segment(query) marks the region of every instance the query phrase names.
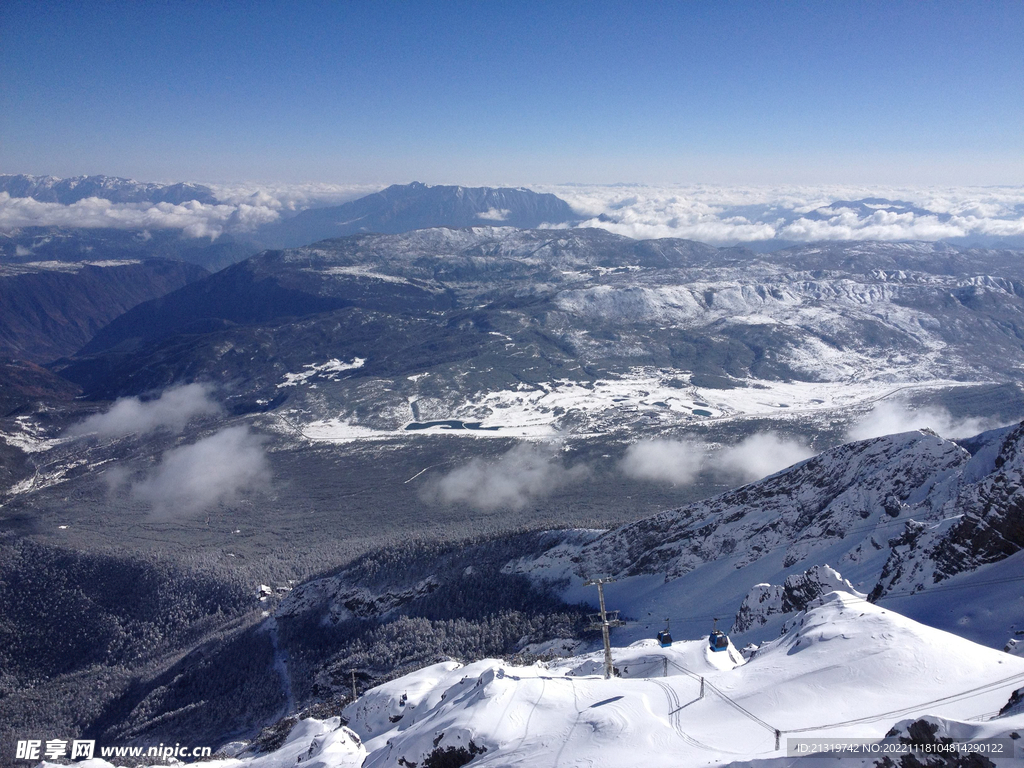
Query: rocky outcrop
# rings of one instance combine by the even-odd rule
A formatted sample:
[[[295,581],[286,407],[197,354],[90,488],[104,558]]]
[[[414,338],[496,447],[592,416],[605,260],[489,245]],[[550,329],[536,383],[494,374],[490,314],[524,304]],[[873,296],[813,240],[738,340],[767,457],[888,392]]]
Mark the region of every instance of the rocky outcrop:
[[[755,585],[744,600],[737,614],[731,632],[742,633],[759,626],[764,626],[773,615],[788,614],[807,609],[810,602],[830,592],[841,591],[864,597],[832,567],[824,566],[814,566],[803,573],[790,575],[781,586],[764,583]]]

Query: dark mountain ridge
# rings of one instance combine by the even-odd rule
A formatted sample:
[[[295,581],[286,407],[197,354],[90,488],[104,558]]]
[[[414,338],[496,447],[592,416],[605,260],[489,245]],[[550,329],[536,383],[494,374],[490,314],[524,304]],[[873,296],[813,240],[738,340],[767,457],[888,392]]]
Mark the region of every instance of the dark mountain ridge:
[[[530,229],[546,224],[564,224],[581,219],[566,202],[551,194],[539,194],[526,189],[449,186],[430,186],[417,182],[404,185],[393,185],[381,191],[338,206],[308,209],[290,218],[262,227],[257,235],[265,242],[276,247],[295,247],[326,239],[361,233],[392,234],[433,227],[471,227],[491,224]]]
[[[214,240],[204,237],[191,237],[176,229],[133,230],[129,229],[58,227],[22,227],[0,233],[0,263],[26,263],[44,261],[124,260],[169,259],[197,264],[212,272],[258,253],[263,247],[244,237],[224,233]]]
[[[494,372],[495,381],[542,381],[568,376],[585,381],[600,372],[647,364],[712,377],[818,381],[837,375],[822,367],[837,354],[882,361],[898,351],[907,365],[928,365],[950,378],[979,375],[1001,381],[1024,356],[1024,267],[1006,253],[928,244],[817,243],[768,255],[680,240],[638,241],[594,229],[544,230],[481,227],[463,230],[439,228],[394,235],[357,235],[290,250],[267,252],[118,317],[59,371],[97,398],[131,394],[199,377],[220,381],[240,375],[243,361],[249,362],[243,378],[273,388],[284,374],[321,359],[366,359],[354,377],[411,375],[454,362],[431,362],[439,344],[467,364]],[[508,344],[516,345],[522,354],[508,356]],[[402,357],[384,352],[402,348]]]
[[[96,332],[133,307],[207,276],[207,272],[199,266],[160,259],[142,261],[50,262],[0,266],[0,355],[40,363],[45,363],[73,353],[91,339]]]

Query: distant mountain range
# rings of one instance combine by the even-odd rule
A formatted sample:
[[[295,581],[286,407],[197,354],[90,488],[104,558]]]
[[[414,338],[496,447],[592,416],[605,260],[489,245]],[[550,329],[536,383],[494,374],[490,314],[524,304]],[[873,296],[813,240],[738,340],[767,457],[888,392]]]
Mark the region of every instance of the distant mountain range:
[[[0,192],[5,192],[15,198],[32,198],[38,201],[69,205],[90,197],[105,199],[117,203],[167,203],[178,204],[193,200],[208,204],[218,203],[216,197],[209,187],[192,183],[179,183],[167,185],[101,175],[61,178],[50,176],[17,175],[0,175]]]
[[[585,383],[607,375],[621,376],[638,366],[691,372],[699,385],[734,387],[746,379],[816,382],[837,381],[857,369],[860,380],[1011,379],[1024,357],[1017,329],[1024,328],[1024,276],[1016,261],[997,251],[967,250],[938,245],[847,244],[802,246],[766,256],[737,248],[721,249],[683,240],[636,241],[600,230],[532,231],[488,227],[462,230],[434,229],[396,235],[360,235],[287,251],[269,251],[128,312],[99,333],[62,372],[97,398],[125,395],[205,376],[222,381],[250,381],[252,395],[277,396],[282,376],[330,359],[365,359],[354,378],[405,377],[429,372],[447,406],[430,409],[449,418],[471,415],[478,399],[519,385],[550,387],[557,379]],[[406,413],[419,385],[401,378],[370,407],[370,420],[396,429],[405,423],[386,414]],[[320,382],[315,399],[331,398],[335,386],[341,407],[355,409],[361,395],[342,393],[347,384]],[[568,425],[576,418],[567,412],[554,421]],[[657,418],[674,419],[670,408]],[[302,397],[303,385],[288,395]]]
[[[368,233],[392,234],[433,227],[459,228],[492,225],[531,229],[547,224],[567,224],[581,219],[566,202],[551,194],[539,194],[525,189],[449,186],[431,186],[414,182],[406,185],[393,185],[379,192],[339,206],[306,210],[293,217],[262,227],[258,235],[264,242],[277,247],[293,247],[353,234]]]
[[[531,229],[545,225],[569,225],[582,219],[567,203],[552,194],[540,194],[524,189],[448,186],[429,186],[417,182],[391,187],[339,206],[309,208],[291,215],[285,210],[281,220],[252,228],[230,227],[217,238],[192,236],[182,229],[150,227],[120,228],[37,226],[0,230],[0,263],[48,260],[75,261],[80,259],[169,258],[191,261],[214,271],[253,255],[266,247],[292,247],[359,233],[400,233],[429,227],[465,227],[497,225]],[[69,205],[91,196],[117,203],[219,203],[212,190],[200,184],[161,185],[103,176],[64,179],[18,175],[0,176],[0,191],[15,197]]]
[[[540,194],[526,189],[430,185],[415,182],[405,185],[393,185],[381,191],[338,206],[312,207],[274,223],[263,225],[250,234],[253,240],[274,247],[294,247],[326,239],[360,233],[398,233],[424,228],[444,226],[455,228],[497,224],[522,228],[535,228],[545,224],[567,224],[582,219],[566,202],[551,194]],[[0,175],[0,193],[6,192],[13,198],[32,198],[37,201],[70,205],[88,198],[104,199],[116,203],[180,204],[191,201],[212,205],[220,203],[211,187],[193,183],[157,184],[100,175],[65,178],[19,175]]]
[[[601,213],[576,211],[562,198],[525,189],[428,185],[417,182],[393,186],[340,205],[304,193],[295,199],[272,191],[241,198],[234,192],[219,200],[216,188],[190,183],[164,185],[106,176],[59,178],[48,176],[0,175],[0,192],[21,199],[69,205],[92,197],[135,206],[128,216],[118,215],[108,219],[126,231],[154,233],[171,230],[182,233],[181,257],[215,269],[254,254],[264,247],[297,247],[321,240],[361,233],[393,234],[425,228],[502,225],[520,228],[573,227],[588,221],[627,234],[644,232],[639,221],[669,233],[678,226],[693,236],[685,220],[649,209],[636,198],[607,204]],[[862,238],[870,234],[889,239],[904,231],[907,238],[942,231],[947,242],[968,247],[1024,247],[1018,224],[1024,205],[983,206],[959,214],[930,210],[928,205],[880,197],[866,197],[799,206],[792,200],[740,205],[716,204],[702,215],[723,225],[717,236],[722,237],[735,226],[748,230],[740,240],[753,251],[770,252],[804,242],[812,235],[829,241],[837,237]],[[91,228],[106,221],[93,206],[82,212],[26,209],[20,213],[14,204],[10,220],[39,226],[41,232],[77,233],[76,220]],[[180,204],[192,201],[203,205],[143,215],[145,205]],[[774,233],[761,240],[748,240],[752,227]],[[30,249],[22,230],[12,232],[8,224],[8,235],[19,236],[22,250]],[[226,237],[236,244],[227,250],[219,246]],[[203,252],[202,240],[216,252]],[[790,233],[790,225],[803,222]]]

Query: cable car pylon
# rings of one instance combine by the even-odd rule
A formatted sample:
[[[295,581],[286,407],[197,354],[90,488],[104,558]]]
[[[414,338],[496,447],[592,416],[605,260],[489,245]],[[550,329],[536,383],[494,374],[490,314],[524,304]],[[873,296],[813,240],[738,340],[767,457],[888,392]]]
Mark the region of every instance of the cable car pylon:
[[[614,577],[604,577],[602,578],[590,579],[584,583],[585,586],[596,585],[598,589],[600,614],[591,614],[591,623],[587,629],[593,630],[601,629],[603,637],[604,649],[605,679],[610,679],[614,674],[614,670],[611,652],[610,639],[610,628],[624,626],[625,622],[618,618],[619,610],[610,611],[606,610],[603,588],[604,584],[616,581]]]

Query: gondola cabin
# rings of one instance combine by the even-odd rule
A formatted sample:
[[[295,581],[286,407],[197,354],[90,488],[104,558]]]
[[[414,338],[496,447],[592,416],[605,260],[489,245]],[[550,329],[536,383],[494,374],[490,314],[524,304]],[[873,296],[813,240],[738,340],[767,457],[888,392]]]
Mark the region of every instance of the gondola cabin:
[[[729,638],[725,633],[719,630],[714,630],[709,636],[709,645],[711,650],[715,652],[726,651],[729,645]]]
[[[671,633],[667,630],[662,630],[657,633],[657,640],[660,646],[664,648],[672,645],[673,641]]]

